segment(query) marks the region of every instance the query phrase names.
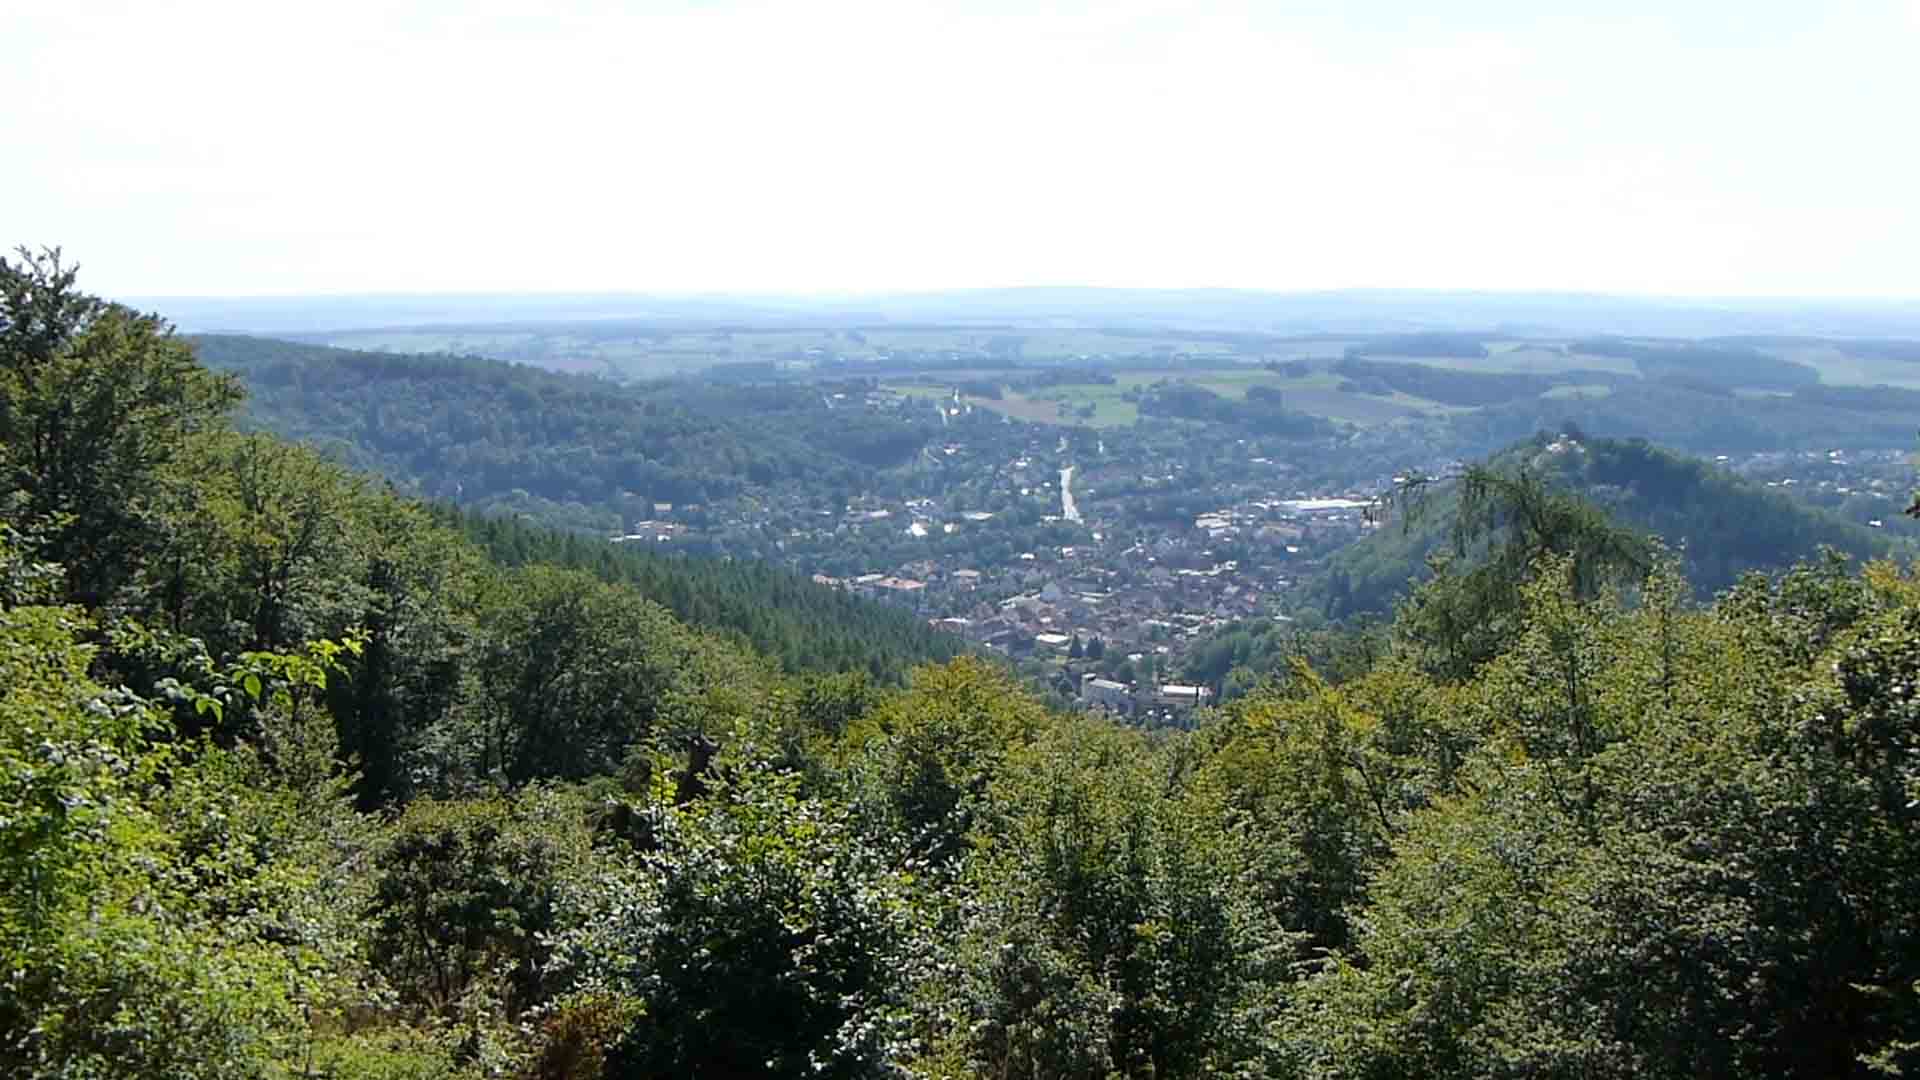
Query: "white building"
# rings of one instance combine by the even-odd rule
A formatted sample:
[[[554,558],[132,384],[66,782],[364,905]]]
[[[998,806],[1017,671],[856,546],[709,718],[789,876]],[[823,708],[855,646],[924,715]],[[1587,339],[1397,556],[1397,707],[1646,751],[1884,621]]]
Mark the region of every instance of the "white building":
[[[1156,705],[1181,709],[1191,709],[1209,705],[1212,694],[1207,687],[1178,684],[1165,684],[1159,687],[1159,691],[1155,698]]]
[[[1091,672],[1083,677],[1080,688],[1080,699],[1089,708],[1100,708],[1121,715],[1132,713],[1133,695],[1129,687],[1116,681],[1099,677]]]

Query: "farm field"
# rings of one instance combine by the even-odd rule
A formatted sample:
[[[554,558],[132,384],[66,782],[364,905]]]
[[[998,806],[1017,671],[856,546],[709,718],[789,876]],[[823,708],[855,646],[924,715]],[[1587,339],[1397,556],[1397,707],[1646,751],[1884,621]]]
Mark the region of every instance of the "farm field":
[[[1832,385],[1887,385],[1920,390],[1920,364],[1901,360],[1854,356],[1830,345],[1785,347],[1766,350],[1785,359],[1814,367],[1820,374],[1822,383]]]
[[[608,324],[556,323],[549,326],[460,326],[347,330],[305,335],[303,339],[340,348],[406,353],[467,353],[574,370],[602,368],[621,377],[644,378],[696,370],[716,364],[776,360],[806,364],[810,353],[867,361],[898,354],[938,357],[993,356],[1026,361],[1071,363],[1164,356],[1239,356],[1243,350],[1201,335],[1068,328],[940,327],[757,328],[723,327],[680,328]],[[1246,361],[1338,354],[1340,343],[1279,342],[1245,350]]]
[[[1138,411],[1134,403],[1122,399],[1117,395],[1079,393],[1079,391],[1107,391],[1115,388],[1100,386],[1056,388],[1031,396],[1008,390],[998,399],[962,394],[961,402],[1025,421],[1052,424],[1109,427],[1130,425],[1138,419]],[[937,386],[920,383],[887,383],[884,388],[914,397],[949,400],[953,397],[952,386]],[[1092,416],[1083,416],[1072,411],[1089,404],[1095,408]],[[1068,406],[1069,412],[1062,413],[1062,402]]]
[[[1223,338],[1175,331],[1026,326],[700,327],[557,323],[428,327],[339,331],[311,336],[317,343],[383,352],[474,354],[558,370],[634,381],[689,374],[720,364],[771,362],[803,378],[823,358],[839,358],[860,366],[856,373],[892,384],[939,380],[1018,378],[1008,367],[1104,366],[1117,376],[1113,385],[1059,385],[975,403],[1026,420],[1107,427],[1134,423],[1139,413],[1125,391],[1165,378],[1184,379],[1224,396],[1242,398],[1250,386],[1268,386],[1287,394],[1290,407],[1339,421],[1371,426],[1408,416],[1445,414],[1456,409],[1419,397],[1340,394],[1340,376],[1326,369],[1361,338]],[[1556,375],[1581,370],[1631,377],[1641,374],[1632,359],[1571,351],[1572,338],[1488,342],[1485,358],[1370,354],[1368,360],[1405,363],[1476,374]],[[1825,385],[1920,387],[1920,363],[1851,354],[1842,342],[1806,343],[1762,349],[1776,356],[1814,368]],[[1548,395],[1555,399],[1602,396],[1603,386],[1559,387]],[[1263,365],[1308,360],[1314,369],[1305,377],[1290,377]],[[979,359],[965,371],[927,367]]]
[[[1557,374],[1575,370],[1602,371],[1631,376],[1639,373],[1634,363],[1627,359],[1566,352],[1560,343],[1536,342],[1494,343],[1488,345],[1489,356],[1484,358],[1376,355],[1368,358],[1388,362],[1414,363],[1439,368],[1479,373]]]
[[[1436,368],[1476,373],[1515,373],[1549,375],[1575,371],[1594,371],[1636,377],[1642,373],[1631,359],[1569,351],[1570,341],[1489,342],[1487,357],[1446,357],[1375,354],[1367,358],[1382,362],[1418,364]],[[1763,347],[1759,351],[1815,369],[1823,384],[1863,386],[1884,385],[1920,389],[1920,364],[1899,360],[1853,355],[1832,344]]]
[[[1130,425],[1140,418],[1138,406],[1125,395],[1165,379],[1182,380],[1229,398],[1243,399],[1252,386],[1270,387],[1284,393],[1286,407],[1335,421],[1370,426],[1418,415],[1440,415],[1464,410],[1400,393],[1387,397],[1339,392],[1340,376],[1320,370],[1303,377],[1291,377],[1262,369],[1240,366],[1235,368],[1132,372],[1118,375],[1113,384],[1066,384],[1022,392],[1004,388],[1001,399],[963,395],[963,401],[1020,419],[1045,423],[1107,427]],[[951,398],[953,383],[902,382],[889,384],[887,388],[915,397]],[[975,373],[974,378],[992,378],[995,373]]]

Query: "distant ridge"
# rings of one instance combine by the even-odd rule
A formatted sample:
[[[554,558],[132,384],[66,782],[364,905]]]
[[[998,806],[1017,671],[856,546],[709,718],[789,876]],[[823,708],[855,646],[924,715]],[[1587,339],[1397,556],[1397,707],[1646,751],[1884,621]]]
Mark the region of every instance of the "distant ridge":
[[[669,325],[826,326],[915,323],[1124,326],[1273,333],[1374,333],[1507,327],[1545,334],[1615,334],[1690,337],[1748,335],[1920,338],[1920,300],[1642,297],[1579,293],[1370,289],[1282,292],[1229,289],[1116,289],[1061,286],[1005,288],[848,296],[696,295],[596,293],[121,298],[138,309],[159,311],[187,331],[279,334],[425,326],[471,327],[613,319]]]

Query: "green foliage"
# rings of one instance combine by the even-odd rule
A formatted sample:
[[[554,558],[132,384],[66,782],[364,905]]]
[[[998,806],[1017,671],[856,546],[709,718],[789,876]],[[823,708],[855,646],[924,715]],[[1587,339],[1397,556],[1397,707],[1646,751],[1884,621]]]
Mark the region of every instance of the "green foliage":
[[[1473,465],[1460,477],[1452,527],[1455,558],[1481,553],[1472,566],[1457,572],[1452,561],[1435,561],[1433,578],[1416,589],[1396,623],[1396,631],[1424,656],[1429,669],[1458,680],[1505,649],[1513,639],[1526,585],[1543,569],[1563,575],[1574,594],[1584,599],[1598,596],[1608,588],[1637,584],[1651,568],[1652,550],[1644,538],[1613,523],[1602,510],[1573,493],[1547,484],[1525,466],[1509,471]],[[1418,482],[1402,489],[1403,506],[1410,514],[1420,513]]]
[[[902,1051],[907,950],[916,922],[911,876],[888,867],[883,851],[866,840],[844,807],[802,796],[798,776],[744,764],[700,800],[674,807],[666,784],[657,784],[646,806],[655,843],[630,874],[607,882],[606,909],[572,939],[572,957],[590,994],[614,993],[637,1001],[636,1016],[606,1056],[606,1077],[791,1075],[886,1076]]]
[[[1414,583],[1432,574],[1429,558],[1447,549],[1470,562],[1486,553],[1478,544],[1506,535],[1504,527],[1529,512],[1518,499],[1521,478],[1541,491],[1534,499],[1545,512],[1551,500],[1579,499],[1626,528],[1658,536],[1674,549],[1699,594],[1705,597],[1731,585],[1747,570],[1784,570],[1784,561],[1807,556],[1824,544],[1861,558],[1888,555],[1894,548],[1886,536],[1807,507],[1699,461],[1663,451],[1638,440],[1569,440],[1537,436],[1470,470],[1464,478],[1482,477],[1480,497],[1477,507],[1460,506],[1467,485],[1428,481],[1404,508],[1421,512],[1402,516],[1332,558],[1323,582],[1315,587],[1316,602],[1332,617],[1386,609]],[[1454,526],[1468,509],[1477,532],[1466,537]],[[1523,565],[1531,558],[1527,548],[1508,546],[1500,550]],[[1457,560],[1451,567],[1457,574],[1470,568]]]
[[[1612,339],[1576,342],[1569,347],[1576,353],[1631,359],[1646,378],[1660,380],[1675,378],[1731,389],[1741,387],[1790,390],[1819,383],[1819,375],[1813,368],[1767,354],[1749,346],[1725,343],[1641,343]]]
[[[677,704],[686,706],[712,688],[727,686],[745,691],[766,676],[751,660],[684,627],[659,607],[630,590],[604,584],[576,571],[532,566],[503,576],[486,609],[481,630],[488,644],[480,666],[482,729],[468,770],[473,778],[501,777],[515,784],[542,777],[579,779],[616,770],[632,748],[654,738]]]
[[[95,684],[85,674],[92,653],[75,639],[93,628],[71,608],[13,607],[0,614],[0,806],[0,971],[0,1058],[10,1076],[252,1077],[301,1054],[306,1015],[332,1006],[355,975],[351,931],[335,905],[355,889],[345,863],[365,832],[340,802],[341,787],[295,775],[253,753],[179,747],[155,740],[164,731],[162,717],[132,695]],[[257,664],[312,682],[317,671],[304,657],[258,657]],[[275,709],[282,690],[261,682],[261,699]],[[236,680],[253,686],[259,675],[235,673]]]
[[[1254,845],[1244,831],[1220,828],[1224,808],[1205,791],[1193,791],[1136,736],[1096,722],[1053,725],[1023,751],[994,785],[993,810],[973,832],[977,852],[966,869],[953,957],[960,969],[957,983],[942,987],[933,1042],[946,1069],[966,1074],[1028,1077],[1183,1076],[1227,1069],[1260,1057],[1260,1030],[1274,1006],[1273,983],[1290,954],[1290,942],[1254,891]]]
[[[1879,448],[1904,445],[1914,437],[1909,414],[1860,408],[1858,404],[1782,394],[1733,397],[1727,385],[1695,383],[1684,375],[1661,380],[1635,379],[1614,382],[1604,397],[1584,394],[1561,398],[1522,398],[1450,416],[1432,437],[1475,454],[1487,453],[1527,438],[1543,428],[1570,423],[1583,430],[1619,439],[1644,438],[1679,451],[1700,454],[1802,450],[1816,447]],[[1794,389],[1800,384],[1788,381],[1781,388]]]
[[[1458,358],[1486,358],[1489,354],[1484,342],[1490,335],[1467,333],[1428,332],[1393,335],[1375,338],[1361,345],[1349,347],[1345,354],[1348,359],[1374,355]]]
[[[1669,599],[1629,613],[1581,601],[1556,574],[1530,589],[1526,628],[1516,651],[1495,661],[1473,691],[1480,740],[1445,797],[1417,815],[1375,884],[1354,955],[1339,958],[1304,988],[1296,1050],[1307,1072],[1322,1075],[1861,1075],[1867,1057],[1893,1063],[1912,1020],[1912,952],[1892,943],[1920,925],[1898,882],[1910,879],[1916,855],[1904,753],[1870,735],[1905,642],[1912,580],[1882,573],[1886,591],[1809,666],[1737,611],[1684,612]],[[1782,603],[1788,594],[1757,584],[1747,602]],[[1879,671],[1846,689],[1859,664]]]
[[[1183,682],[1224,688],[1223,698],[1234,699],[1255,689],[1264,681],[1289,679],[1292,659],[1304,659],[1312,669],[1337,683],[1366,673],[1388,652],[1385,628],[1378,620],[1354,616],[1339,624],[1313,624],[1302,621],[1248,620],[1228,625],[1190,644],[1182,661]]]
[[[608,1054],[635,1019],[639,1007],[629,999],[583,995],[565,1003],[543,1024],[537,1050],[524,1073],[532,1080],[601,1080],[605,1075]]]
[[[1047,720],[1045,710],[1020,690],[1007,675],[974,660],[958,660],[942,667],[920,669],[908,691],[886,702],[850,730],[847,743],[856,784],[877,822],[922,857],[939,864],[958,856],[975,821],[987,809],[991,787],[1017,749],[1031,739]]]
[[[1161,380],[1143,389],[1139,401],[1139,412],[1144,415],[1221,423],[1255,434],[1305,439],[1331,434],[1334,429],[1327,420],[1283,408],[1277,397],[1251,394],[1244,400],[1238,401],[1218,395],[1205,387],[1182,381]]]
[[[458,802],[424,799],[413,802],[395,823],[374,865],[375,885],[367,909],[371,961],[400,998],[439,1020],[457,1021],[473,1012],[478,1002],[512,1020],[548,996],[546,969],[551,937],[567,928],[569,889],[591,864],[591,836],[584,807],[578,801],[547,790],[530,789],[508,796]]]
[[[827,408],[814,387],[669,383],[633,388],[596,378],[471,357],[397,356],[242,337],[202,336],[192,343],[208,366],[244,377],[249,389],[248,421],[286,437],[335,447],[356,467],[378,472],[422,496],[453,499],[480,509],[521,509],[514,502],[530,497],[549,510],[572,504],[608,507],[625,498],[687,504],[731,497],[747,487],[831,476],[852,481],[917,454],[939,425]]]
[[[162,470],[178,456],[185,435],[212,426],[241,396],[236,382],[199,367],[189,349],[159,320],[76,292],[74,268],[63,264],[58,250],[36,254],[22,249],[18,263],[0,257],[0,447],[0,485],[24,495],[26,519],[48,524],[41,554],[66,568],[69,597],[88,604],[102,603],[132,583],[150,555],[155,510],[167,491]]]
[[[1612,385],[1620,378],[1604,372],[1570,372],[1548,375],[1501,372],[1471,372],[1414,364],[1360,359],[1364,354],[1351,351],[1332,369],[1337,373],[1358,382],[1376,379],[1388,390],[1456,406],[1483,406],[1537,396],[1558,385],[1573,384]]]
[[[963,646],[958,639],[934,631],[909,611],[860,599],[765,562],[667,556],[631,545],[617,545],[495,517],[479,516],[441,505],[434,510],[436,518],[464,534],[496,562],[509,566],[542,563],[581,569],[611,583],[627,585],[670,610],[681,621],[712,632],[725,634],[778,662],[788,673],[866,671],[877,680],[896,684],[913,664],[951,659]]]
[[[1334,949],[1347,943],[1350,917],[1365,896],[1368,877],[1387,856],[1407,817],[1441,790],[1463,742],[1448,705],[1454,696],[1411,671],[1385,666],[1345,686],[1333,687],[1300,663],[1287,684],[1259,690],[1225,709],[1218,724],[1202,733],[1210,748],[1198,781],[1217,795],[1242,828],[1265,839],[1257,849],[1261,865],[1253,886],[1286,927],[1306,935],[1311,949]]]
[[[1157,736],[1051,712],[999,669],[969,658],[918,669],[902,690],[868,662],[919,655],[876,621],[834,640],[832,604],[766,599],[784,614],[751,620],[753,572],[705,578],[514,525],[431,515],[301,449],[220,428],[218,382],[181,359],[162,327],[80,296],[52,257],[3,268],[7,498],[0,524],[0,1074],[29,1077],[360,1077],[923,1076],[1678,1077],[1898,1075],[1920,1063],[1920,572],[1826,554],[1773,578],[1739,571],[1751,552],[1726,541],[1727,589],[1708,604],[1680,576],[1706,531],[1670,559],[1604,512],[1642,499],[1689,523],[1721,511],[1773,547],[1817,540],[1693,465],[1632,444],[1538,440],[1511,462],[1468,470],[1439,502],[1456,553],[1385,628],[1242,626],[1196,650],[1196,664],[1241,691],[1189,732]],[[765,636],[799,645],[781,664],[742,647]],[[55,386],[93,406],[63,414]],[[123,572],[97,556],[133,544]],[[754,407],[801,409],[777,391]]]
[[[185,539],[176,549],[172,577],[161,586],[180,602],[170,614],[175,625],[192,628],[208,638],[235,640],[256,649],[278,648],[323,630],[347,617],[359,598],[348,591],[360,576],[353,532],[368,504],[359,481],[309,451],[265,437],[218,434],[199,439],[189,446],[181,471],[192,478],[192,505],[179,510]]]
[[[359,796],[366,807],[403,794],[412,782],[405,772],[428,734],[468,708],[473,681],[465,663],[477,631],[474,618],[488,575],[481,556],[422,512],[303,449],[261,437],[209,432],[189,440],[176,467],[183,494],[166,509],[162,556],[152,564],[147,593],[129,598],[124,607],[172,637],[119,643],[107,661],[134,685],[148,689],[169,681],[202,686],[216,659],[355,633],[362,647],[341,660],[351,677],[332,681],[326,692],[344,752],[357,758],[363,770]]]

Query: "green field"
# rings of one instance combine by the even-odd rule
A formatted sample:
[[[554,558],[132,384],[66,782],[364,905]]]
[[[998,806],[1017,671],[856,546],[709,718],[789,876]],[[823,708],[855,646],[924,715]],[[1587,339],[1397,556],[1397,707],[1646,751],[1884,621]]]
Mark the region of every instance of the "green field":
[[[963,394],[961,401],[1021,420],[1041,423],[1109,427],[1129,425],[1139,418],[1137,407],[1131,402],[1122,400],[1117,393],[1090,393],[1094,391],[1116,391],[1115,386],[1053,387],[1032,396],[1005,390],[1000,400]],[[952,399],[952,387],[913,383],[892,383],[884,387],[908,396],[944,400]],[[1060,408],[1064,401],[1071,410],[1093,403],[1095,411],[1092,417],[1082,417],[1072,412],[1063,415]]]
[[[1578,370],[1603,371],[1630,376],[1639,374],[1633,361],[1617,357],[1607,357],[1568,352],[1560,343],[1538,342],[1490,343],[1486,358],[1452,357],[1422,357],[1381,355],[1368,357],[1380,361],[1423,364],[1432,367],[1480,373],[1556,374]]]
[[[1821,373],[1821,382],[1832,385],[1887,385],[1920,390],[1920,364],[1900,360],[1859,357],[1847,354],[1831,346],[1791,347],[1768,350],[1785,359],[1811,366]]]
[[[318,342],[342,348],[403,353],[468,353],[565,370],[601,371],[625,378],[647,378],[693,371],[717,364],[791,358],[803,364],[810,350],[869,362],[888,355],[1010,357],[1031,362],[1092,363],[1119,358],[1205,356],[1252,362],[1306,355],[1338,355],[1340,343],[1283,343],[1242,352],[1231,345],[1177,332],[1130,333],[1080,328],[927,327],[651,330],[598,330],[577,324],[557,323],[550,329],[435,327],[338,331],[318,336]]]
[[[969,398],[973,404],[1028,421],[1098,427],[1130,425],[1140,418],[1136,405],[1124,398],[1128,392],[1164,379],[1185,380],[1228,398],[1244,398],[1250,386],[1267,386],[1282,392],[1286,407],[1332,420],[1366,427],[1418,416],[1441,416],[1473,410],[1400,393],[1379,396],[1339,392],[1343,378],[1319,363],[1305,376],[1292,377],[1247,362],[1205,369],[1168,368],[1119,372],[1113,384],[1069,384],[1019,392],[1005,389],[1003,399]],[[1632,360],[1569,352],[1555,343],[1529,342],[1495,345],[1486,358],[1376,357],[1379,361],[1412,363],[1465,372],[1551,374],[1585,370],[1632,376],[1638,374]],[[1771,350],[1779,356],[1814,367],[1825,383],[1836,385],[1891,385],[1920,389],[1920,364],[1852,357],[1831,346]],[[1542,396],[1550,400],[1610,397],[1612,390],[1602,383],[1556,386]],[[920,384],[894,381],[893,388],[915,394],[951,394],[951,385]],[[1005,371],[983,370],[921,377],[949,379],[1006,379]],[[1779,394],[1758,389],[1738,391],[1745,397]]]
[[[1359,339],[1223,341],[1177,331],[1127,332],[1091,328],[911,327],[748,329],[619,329],[555,323],[551,328],[486,326],[346,331],[323,335],[324,343],[346,348],[405,353],[470,353],[561,370],[643,379],[694,372],[717,364],[778,361],[803,375],[819,355],[871,363],[894,356],[901,366],[879,374],[887,381],[915,380],[917,364],[975,357],[1035,365],[1113,364],[1166,361],[1166,369],[1128,370],[1114,386],[1060,386],[978,403],[1029,421],[1110,426],[1134,423],[1138,411],[1120,396],[1126,389],[1164,378],[1184,378],[1226,396],[1241,397],[1250,385],[1269,385],[1288,394],[1289,406],[1332,419],[1370,426],[1406,416],[1454,411],[1433,401],[1399,395],[1387,398],[1337,393],[1339,377],[1324,370]],[[1490,342],[1486,357],[1372,356],[1375,361],[1419,364],[1464,372],[1553,375],[1582,369],[1637,376],[1633,360],[1573,352],[1567,339]],[[1920,364],[1856,356],[1833,344],[1789,345],[1765,351],[1813,367],[1829,385],[1890,385],[1920,390]],[[1297,359],[1313,361],[1314,373],[1291,379],[1259,365]],[[1599,386],[1558,388],[1551,397],[1601,393]],[[1006,377],[1005,366],[982,368],[972,378]],[[968,376],[949,369],[933,377],[957,380]],[[1194,370],[1175,358],[1210,364]]]
[[[1489,343],[1487,358],[1375,355],[1368,358],[1384,362],[1410,363],[1445,369],[1479,373],[1516,373],[1549,375],[1575,371],[1599,371],[1638,377],[1639,371],[1633,360],[1569,351],[1570,342],[1530,341]],[[1831,345],[1766,347],[1759,351],[1814,368],[1823,384],[1864,386],[1883,385],[1920,389],[1920,364],[1903,361],[1853,356]]]
[[[1114,384],[1075,384],[1047,387],[1023,393],[1005,389],[1001,399],[966,396],[966,402],[1023,420],[1045,423],[1105,427],[1130,425],[1139,419],[1138,407],[1124,396],[1130,391],[1167,379],[1185,380],[1227,398],[1244,399],[1250,386],[1266,386],[1282,391],[1286,407],[1339,422],[1370,426],[1418,415],[1440,415],[1464,410],[1400,393],[1385,397],[1340,392],[1337,388],[1342,378],[1320,370],[1298,379],[1255,367],[1237,366],[1232,368],[1130,372],[1118,375]],[[953,385],[897,382],[887,388],[912,396],[949,398]],[[1080,416],[1080,410],[1091,405],[1092,416]],[[992,373],[974,373],[973,378],[992,377]]]

